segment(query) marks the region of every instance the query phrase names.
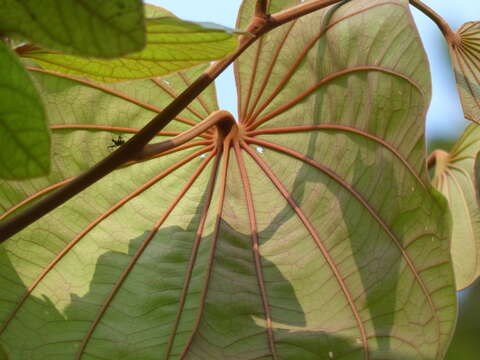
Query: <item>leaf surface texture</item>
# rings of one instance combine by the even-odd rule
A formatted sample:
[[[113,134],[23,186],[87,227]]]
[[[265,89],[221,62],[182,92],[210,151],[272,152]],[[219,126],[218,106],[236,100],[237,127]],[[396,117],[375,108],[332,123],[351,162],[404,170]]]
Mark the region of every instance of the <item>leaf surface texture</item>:
[[[458,91],[464,112],[464,117],[480,125],[480,21],[466,23],[457,31],[454,43],[450,45],[450,54],[457,84]]]
[[[50,136],[46,122],[44,106],[29,75],[25,70],[17,57],[0,41],[0,68],[2,72],[0,79],[0,143],[2,148],[0,152],[0,178],[9,179],[23,179],[47,174],[50,168]]]
[[[430,186],[425,165],[424,120],[430,97],[430,79],[426,57],[405,1],[352,1],[330,13],[322,10],[274,30],[246,51],[235,64],[241,121],[220,144],[215,128],[190,142],[189,147],[140,164],[127,166],[101,181],[4,244],[1,288],[9,287],[0,308],[2,340],[14,360],[26,349],[32,349],[39,358],[78,359],[311,359],[442,359],[451,337],[456,311],[456,295],[449,249],[450,223],[446,201]],[[66,181],[104,156],[113,133],[133,134],[200,74],[201,67],[160,78],[98,87],[87,81],[58,76],[41,69],[31,70],[48,99],[57,165],[49,178],[21,183],[4,183],[1,192],[16,195],[2,200],[1,206],[12,214],[54,184]],[[157,137],[162,140],[187,129],[217,108],[214,91],[211,86]],[[244,29],[253,12],[255,1],[247,0],[242,5],[237,28]],[[299,2],[283,0],[270,4],[270,13],[292,6]]]
[[[139,0],[60,0],[0,0],[0,33],[15,36],[20,36],[38,45],[51,49],[59,50],[69,53],[107,58],[115,57],[141,50],[145,44],[145,32],[143,2]]]
[[[212,24],[198,23],[186,21],[177,18],[164,9],[150,5],[146,8],[147,16],[153,17],[146,20],[146,46],[142,51],[127,55],[120,58],[107,60],[103,59],[79,57],[42,49],[35,49],[22,53],[23,57],[35,59],[42,67],[55,71],[84,77],[104,82],[113,82],[153,77],[163,75],[204,63],[222,58],[235,50],[238,45],[238,36],[231,30]]]
[[[471,124],[457,142],[450,153],[440,152],[437,156],[437,162],[433,184],[447,199],[452,212],[453,222],[452,249],[452,255],[455,272],[456,282],[458,290],[464,289],[473,283],[480,275],[480,214],[478,190],[479,186],[478,154],[480,150],[480,130],[477,124]]]

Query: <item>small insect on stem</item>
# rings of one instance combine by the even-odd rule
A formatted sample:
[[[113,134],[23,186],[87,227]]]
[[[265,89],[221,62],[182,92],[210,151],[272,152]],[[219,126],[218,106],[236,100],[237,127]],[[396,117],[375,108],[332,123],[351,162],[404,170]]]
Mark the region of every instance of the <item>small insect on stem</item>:
[[[112,149],[120,146],[124,144],[125,142],[125,141],[122,136],[123,135],[119,135],[117,139],[112,139],[113,144],[110,145],[106,148]]]

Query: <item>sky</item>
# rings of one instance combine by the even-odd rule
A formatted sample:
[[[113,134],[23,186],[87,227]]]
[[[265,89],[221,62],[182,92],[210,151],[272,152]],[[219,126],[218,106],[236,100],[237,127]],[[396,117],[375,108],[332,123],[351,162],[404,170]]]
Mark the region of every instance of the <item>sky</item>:
[[[431,68],[433,92],[431,105],[427,117],[427,137],[431,138],[444,137],[455,137],[460,134],[467,123],[464,119],[455,86],[453,73],[450,69],[447,47],[441,33],[433,22],[420,12],[412,7],[412,11],[429,58]],[[186,20],[214,22],[231,28],[235,28],[236,15],[242,0],[147,0],[147,2],[160,6],[172,12],[177,16]],[[449,0],[422,0],[440,14],[450,25],[454,31],[466,21],[480,20],[480,0],[458,0],[454,2]],[[236,93],[233,74],[230,66],[217,80],[216,84],[220,107],[229,111],[236,116],[237,112],[236,103]]]

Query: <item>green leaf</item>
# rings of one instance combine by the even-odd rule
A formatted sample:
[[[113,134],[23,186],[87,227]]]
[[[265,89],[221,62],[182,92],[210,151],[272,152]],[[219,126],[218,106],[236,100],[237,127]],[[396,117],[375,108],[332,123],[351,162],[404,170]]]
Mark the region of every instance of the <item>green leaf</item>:
[[[6,353],[5,350],[4,350],[2,345],[0,343],[0,360],[8,360],[9,358]]]
[[[147,19],[147,45],[141,52],[128,55],[119,59],[107,60],[77,57],[58,53],[52,51],[39,49],[23,52],[22,56],[34,59],[44,68],[63,73],[77,75],[104,82],[112,82],[154,77],[222,58],[235,50],[238,45],[238,36],[231,30],[220,27],[216,25],[184,21],[172,16],[165,16],[159,18]]]
[[[478,191],[479,187],[478,181],[480,177],[478,159],[480,148],[480,129],[478,125],[472,124],[465,131],[455,145],[450,154],[443,151],[437,150],[434,154],[436,158],[435,176],[432,184],[448,198],[449,205],[452,210],[453,222],[452,253],[457,289],[461,290],[472,284],[480,275],[480,208]]]
[[[426,57],[405,1],[372,2],[357,0],[340,7],[332,16],[328,30],[321,26],[326,11],[320,11],[274,30],[240,57],[236,69],[241,105],[239,131],[222,140],[214,129],[175,152],[142,163],[123,167],[6,242],[2,246],[0,287],[10,291],[0,294],[0,333],[13,360],[32,350],[39,359],[107,358],[112,359],[352,359],[442,359],[451,337],[456,315],[456,295],[449,249],[450,222],[446,200],[430,186],[424,158],[424,119],[430,96],[430,79]],[[49,73],[41,68],[32,71],[47,100],[54,140],[55,169],[48,178],[2,184],[0,204],[8,218],[58,185],[84,170],[106,154],[112,138],[121,133],[128,138],[195,79],[202,69],[197,68],[158,79],[103,85]],[[211,87],[160,134],[157,140],[165,139],[196,124],[218,107]],[[252,14],[255,0],[243,2],[240,20]],[[294,1],[275,1],[276,10],[293,5]]]
[[[457,88],[460,96],[465,118],[480,124],[480,21],[468,22],[458,29],[454,43],[450,47],[450,53],[457,84]]]
[[[0,33],[9,35],[16,34],[46,48],[58,50],[68,53],[106,58],[116,57],[141,50],[145,44],[145,29],[143,19],[143,4],[141,0],[81,0],[58,0],[0,0]]]
[[[0,178],[13,179],[20,179],[44,175],[50,170],[50,138],[46,123],[44,106],[31,79],[15,55],[0,41],[0,67],[1,71],[0,80],[0,143],[2,147],[0,154]]]

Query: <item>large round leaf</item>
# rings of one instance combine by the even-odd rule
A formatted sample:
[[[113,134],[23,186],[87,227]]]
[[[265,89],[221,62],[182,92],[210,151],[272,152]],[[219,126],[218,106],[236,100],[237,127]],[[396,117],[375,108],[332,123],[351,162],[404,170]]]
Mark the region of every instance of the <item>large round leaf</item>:
[[[449,341],[456,313],[456,296],[449,250],[449,216],[445,200],[429,185],[424,160],[424,118],[430,95],[429,66],[405,1],[373,1],[355,0],[332,12],[321,11],[276,29],[248,50],[236,65],[241,121],[222,142],[215,130],[193,140],[187,147],[153,160],[123,167],[2,245],[2,265],[0,313],[2,342],[12,359],[303,359],[442,359]],[[55,169],[49,178],[2,185],[1,205],[9,216],[105,156],[111,137],[136,131],[198,75],[198,69],[164,78],[104,87],[38,70],[33,71],[47,99],[53,131]],[[217,107],[211,87],[160,134],[159,139],[187,129]],[[239,27],[244,28],[256,1],[246,0],[241,8]],[[280,0],[271,2],[271,12],[298,3]]]
[[[435,175],[432,184],[445,195],[452,210],[453,223],[452,246],[452,256],[455,272],[457,289],[461,290],[472,284],[480,275],[480,229],[479,182],[479,173],[478,154],[480,150],[480,129],[478,125],[472,124],[467,128],[450,153],[437,150],[435,153],[436,159]]]

